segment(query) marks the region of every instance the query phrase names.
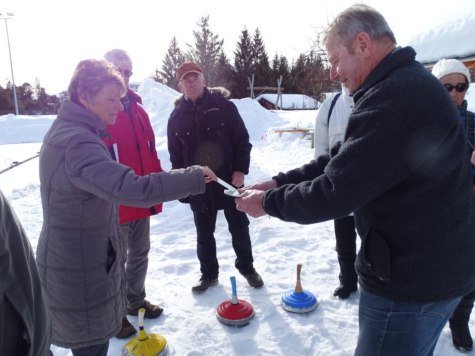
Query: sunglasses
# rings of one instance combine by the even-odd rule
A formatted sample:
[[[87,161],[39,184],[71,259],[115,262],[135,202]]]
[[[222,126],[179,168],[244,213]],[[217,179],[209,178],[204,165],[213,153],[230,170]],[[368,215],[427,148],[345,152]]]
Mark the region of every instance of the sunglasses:
[[[129,78],[133,75],[133,72],[130,70],[123,70],[118,68],[117,70],[121,73],[124,77]]]
[[[467,90],[469,86],[468,84],[464,83],[459,83],[455,85],[455,86],[451,84],[444,84],[444,87],[448,90],[446,91],[451,92],[454,88],[457,92],[461,93]]]

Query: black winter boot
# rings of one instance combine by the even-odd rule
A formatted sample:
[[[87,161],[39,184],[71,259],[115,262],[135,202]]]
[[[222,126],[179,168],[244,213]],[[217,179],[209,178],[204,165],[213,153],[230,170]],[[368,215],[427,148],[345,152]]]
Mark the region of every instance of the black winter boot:
[[[348,299],[351,294],[357,290],[357,288],[356,284],[350,286],[348,285],[340,284],[340,286],[336,288],[333,294],[335,296],[341,299]]]
[[[471,351],[473,348],[473,342],[469,328],[467,323],[463,325],[459,324],[455,324],[449,323],[450,328],[452,335],[453,344],[455,348],[461,351]]]
[[[473,342],[471,334],[468,325],[470,317],[471,312],[473,308],[475,297],[475,291],[472,291],[471,293],[463,297],[449,320],[449,325],[452,335],[453,344],[458,350],[465,351],[471,351],[473,348]]]

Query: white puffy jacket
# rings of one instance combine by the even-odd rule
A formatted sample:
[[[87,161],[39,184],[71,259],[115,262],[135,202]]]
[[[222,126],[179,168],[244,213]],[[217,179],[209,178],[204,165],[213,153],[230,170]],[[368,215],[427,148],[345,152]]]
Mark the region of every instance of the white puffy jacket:
[[[331,148],[338,142],[343,140],[346,130],[349,116],[354,106],[353,98],[349,94],[349,90],[342,86],[342,93],[338,98],[333,108],[330,119],[328,119],[329,110],[336,93],[325,99],[318,111],[315,124],[314,136],[315,158],[324,154],[328,154]]]

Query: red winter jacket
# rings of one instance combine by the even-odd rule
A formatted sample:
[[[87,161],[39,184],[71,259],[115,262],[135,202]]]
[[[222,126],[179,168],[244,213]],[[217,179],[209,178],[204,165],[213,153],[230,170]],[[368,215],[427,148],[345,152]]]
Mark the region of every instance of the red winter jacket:
[[[162,171],[160,163],[155,146],[155,136],[148,115],[142,107],[140,96],[128,89],[126,97],[122,99],[124,106],[124,111],[118,112],[115,124],[107,126],[107,130],[111,136],[103,139],[114,159],[127,166],[132,168],[137,175],[144,176],[148,174]],[[147,208],[124,206],[119,206],[119,220],[121,224],[145,218],[158,213],[162,211],[162,204]]]

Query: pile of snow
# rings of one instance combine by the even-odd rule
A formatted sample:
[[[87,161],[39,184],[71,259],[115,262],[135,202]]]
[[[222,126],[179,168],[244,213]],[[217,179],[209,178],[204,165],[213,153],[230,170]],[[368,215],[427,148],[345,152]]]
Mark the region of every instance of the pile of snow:
[[[49,128],[55,117],[54,115],[40,116],[28,116],[22,115],[16,116],[12,114],[7,114],[9,115],[0,116],[0,144],[21,143],[42,142],[44,136]]]
[[[167,133],[166,129],[167,127],[166,123],[170,115],[174,108],[174,101],[179,98],[181,94],[180,93],[164,84],[157,82],[150,78],[146,78],[139,87],[138,93],[142,98],[143,104],[146,111],[151,119],[152,125],[153,128],[158,141],[164,138],[166,139]],[[163,120],[165,120],[165,125],[163,121]]]

